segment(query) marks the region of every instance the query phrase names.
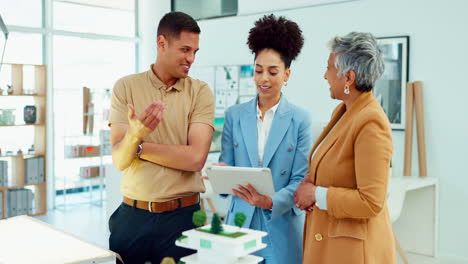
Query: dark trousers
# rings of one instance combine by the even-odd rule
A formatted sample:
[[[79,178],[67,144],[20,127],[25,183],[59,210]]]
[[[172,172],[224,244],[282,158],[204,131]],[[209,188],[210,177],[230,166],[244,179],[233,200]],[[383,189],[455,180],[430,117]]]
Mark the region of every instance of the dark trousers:
[[[111,250],[119,254],[122,258],[125,264],[143,264],[147,262],[154,264],[159,264],[164,257],[172,257],[177,263],[181,257],[195,253],[195,251],[190,249],[178,247],[175,244],[176,239],[181,236],[182,232],[196,227],[192,222],[192,216],[195,211],[200,210],[200,205],[198,204],[183,208],[180,208],[170,212],[154,213],[133,207],[123,203],[111,216],[109,220],[109,227],[110,231],[109,246]]]

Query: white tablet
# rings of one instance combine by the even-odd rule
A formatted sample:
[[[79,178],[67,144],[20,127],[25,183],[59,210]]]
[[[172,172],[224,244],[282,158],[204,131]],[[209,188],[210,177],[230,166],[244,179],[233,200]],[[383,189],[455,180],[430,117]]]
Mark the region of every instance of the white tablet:
[[[245,186],[248,182],[255,188],[257,192],[263,195],[272,195],[275,193],[272,179],[271,170],[267,168],[235,167],[231,166],[209,166],[206,170],[207,175],[214,191],[219,194],[232,194],[232,189],[237,189],[238,184]]]

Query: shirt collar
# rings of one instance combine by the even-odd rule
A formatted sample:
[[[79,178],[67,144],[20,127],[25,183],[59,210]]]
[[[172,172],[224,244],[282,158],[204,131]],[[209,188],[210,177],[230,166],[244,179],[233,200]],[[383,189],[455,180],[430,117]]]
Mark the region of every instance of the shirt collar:
[[[266,114],[268,112],[272,112],[274,115],[275,113],[276,112],[281,101],[281,97],[279,101],[278,102],[278,103],[268,110],[267,110]],[[258,103],[259,103],[257,99],[257,119],[261,118],[262,117],[262,113],[259,107]]]
[[[176,91],[181,91],[184,87],[185,78],[179,78],[176,82],[172,87],[166,88],[166,86],[156,75],[153,71],[153,65],[155,64],[151,64],[149,71],[148,69],[148,74],[152,84],[155,88],[160,89],[166,89],[169,91],[173,89],[178,90]]]

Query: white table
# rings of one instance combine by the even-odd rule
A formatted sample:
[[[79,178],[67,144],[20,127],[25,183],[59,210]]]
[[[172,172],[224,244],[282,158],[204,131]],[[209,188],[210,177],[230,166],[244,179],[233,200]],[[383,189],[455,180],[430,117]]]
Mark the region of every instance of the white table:
[[[81,240],[74,236],[61,231],[47,224],[29,216],[17,216],[0,221],[0,264],[28,264],[32,263],[39,264],[61,264],[65,263],[72,264],[106,264],[115,263],[116,254],[109,250]]]
[[[394,231],[403,249],[408,252],[434,257],[437,257],[438,249],[438,179],[434,177],[429,177],[423,178],[415,176],[393,176],[390,181],[403,181],[406,190],[406,194],[401,214],[393,225]]]

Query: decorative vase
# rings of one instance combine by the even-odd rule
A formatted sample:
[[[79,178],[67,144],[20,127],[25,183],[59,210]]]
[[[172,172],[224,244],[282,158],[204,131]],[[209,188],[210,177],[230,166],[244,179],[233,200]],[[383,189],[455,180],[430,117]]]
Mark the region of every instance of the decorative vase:
[[[24,122],[28,124],[32,124],[36,122],[36,106],[32,105],[26,105],[24,108]]]

